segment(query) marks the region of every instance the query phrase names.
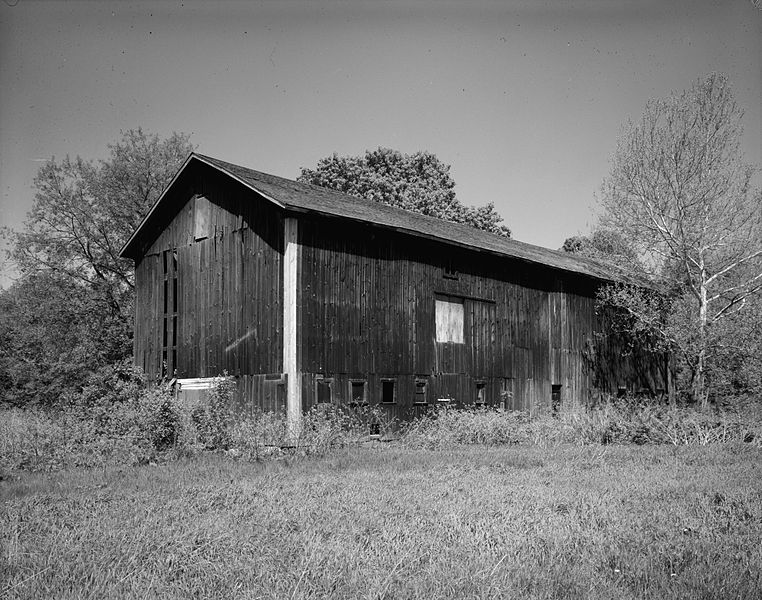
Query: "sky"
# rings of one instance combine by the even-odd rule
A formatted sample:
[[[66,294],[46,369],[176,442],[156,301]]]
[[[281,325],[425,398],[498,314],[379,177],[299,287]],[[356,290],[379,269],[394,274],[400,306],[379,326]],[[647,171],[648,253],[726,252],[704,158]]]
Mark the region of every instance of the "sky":
[[[762,166],[762,8],[761,0],[592,0],[491,2],[478,0],[367,1],[143,2],[4,0],[0,6],[0,224],[19,229],[34,201],[33,177],[45,160],[72,155],[101,160],[124,130],[140,127],[165,138],[174,131],[187,132],[201,153],[291,179],[329,154],[354,155],[382,146],[410,153],[425,149],[450,166],[459,201],[472,206],[493,202],[518,240],[558,249],[569,235],[589,232],[596,219],[596,197],[623,126],[641,115],[647,100],[683,90],[713,70],[729,76],[738,102],[745,110],[743,147],[748,162]],[[13,270],[0,259],[0,285],[7,285]]]

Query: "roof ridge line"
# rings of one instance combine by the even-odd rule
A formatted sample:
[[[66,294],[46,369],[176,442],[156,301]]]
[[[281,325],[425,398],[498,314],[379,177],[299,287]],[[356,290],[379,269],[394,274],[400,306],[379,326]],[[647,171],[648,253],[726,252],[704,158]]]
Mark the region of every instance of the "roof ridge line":
[[[227,175],[282,209],[303,212],[311,212],[328,216],[351,219],[456,246],[513,258],[564,271],[573,272],[604,281],[620,281],[631,283],[634,278],[623,270],[590,258],[521,241],[476,228],[464,223],[457,223],[396,206],[389,205],[337,190],[268,173],[192,151],[120,252],[124,256],[180,174],[188,168],[194,158],[200,162]]]

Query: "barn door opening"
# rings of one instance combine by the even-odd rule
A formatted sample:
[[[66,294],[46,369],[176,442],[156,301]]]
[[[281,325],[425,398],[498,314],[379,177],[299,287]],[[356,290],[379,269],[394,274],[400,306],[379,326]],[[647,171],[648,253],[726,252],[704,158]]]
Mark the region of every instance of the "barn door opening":
[[[551,410],[552,416],[556,417],[560,414],[562,399],[562,385],[558,384],[552,384],[551,401]]]
[[[162,251],[163,292],[162,341],[162,359],[161,372],[163,378],[169,378],[179,375],[177,354],[178,338],[178,255],[176,249]]]
[[[315,380],[315,399],[317,404],[330,404],[332,401],[332,379],[320,377]]]
[[[475,404],[477,407],[484,406],[486,402],[486,382],[477,382],[476,385]]]
[[[511,378],[503,378],[501,383],[500,400],[500,408],[503,410],[515,410],[514,406],[513,379]]]

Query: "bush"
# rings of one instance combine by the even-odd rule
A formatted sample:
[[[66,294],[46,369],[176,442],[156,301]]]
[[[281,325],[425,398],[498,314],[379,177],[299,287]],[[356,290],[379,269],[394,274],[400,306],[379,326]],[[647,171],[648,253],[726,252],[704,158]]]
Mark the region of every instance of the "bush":
[[[150,386],[140,371],[120,363],[91,376],[79,394],[70,394],[59,402],[56,409],[13,409],[4,411],[0,436],[0,467],[4,469],[49,470],[74,466],[92,467],[108,464],[140,464],[156,459],[159,454],[175,447],[181,427],[180,410],[168,385]]]
[[[402,438],[406,443],[434,448],[455,444],[480,444],[497,445],[527,442],[530,438],[529,418],[527,414],[519,412],[507,412],[486,408],[466,408],[460,409],[440,408],[411,422],[403,424],[401,430]]]
[[[235,396],[235,382],[224,373],[222,377],[218,378],[209,392],[207,401],[194,407],[191,412],[192,423],[195,428],[198,441],[207,449],[229,449],[231,442],[231,431],[235,418],[232,408]]]
[[[279,454],[286,450],[304,455],[324,455],[334,449],[339,448],[368,439],[369,427],[371,423],[378,425],[381,436],[388,436],[393,426],[392,421],[386,419],[383,411],[369,407],[354,407],[330,404],[314,405],[308,412],[303,414],[296,438],[289,435],[288,426],[285,416],[279,413],[267,413],[257,410],[250,415],[236,419],[230,430],[231,448],[234,453],[256,460]]]
[[[234,453],[246,459],[258,461],[263,459],[281,454],[287,435],[285,418],[280,414],[256,410],[249,417],[238,419],[232,426],[230,432],[230,440]]]
[[[362,421],[354,411],[345,406],[329,404],[317,404],[303,415],[297,444],[297,448],[308,454],[325,455],[330,449],[344,447],[353,439],[363,435],[367,436],[368,430],[366,426],[362,432]]]

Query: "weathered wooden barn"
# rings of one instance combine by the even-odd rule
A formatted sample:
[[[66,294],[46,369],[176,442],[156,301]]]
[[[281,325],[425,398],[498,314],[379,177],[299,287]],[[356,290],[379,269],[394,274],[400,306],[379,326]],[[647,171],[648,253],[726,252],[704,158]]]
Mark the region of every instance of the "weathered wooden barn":
[[[614,276],[595,262],[313,186],[270,175],[194,153],[187,160],[122,250],[122,256],[134,259],[136,274],[134,362],[152,376],[175,377],[188,386],[225,372],[236,378],[239,397],[246,406],[278,411],[286,407],[292,416],[320,402],[368,403],[386,408],[390,416],[405,418],[438,403],[481,404],[536,411],[555,411],[586,402],[600,392],[664,390],[667,374],[661,359],[623,351],[612,336],[595,336],[606,330],[605,318],[595,313],[596,288]]]

